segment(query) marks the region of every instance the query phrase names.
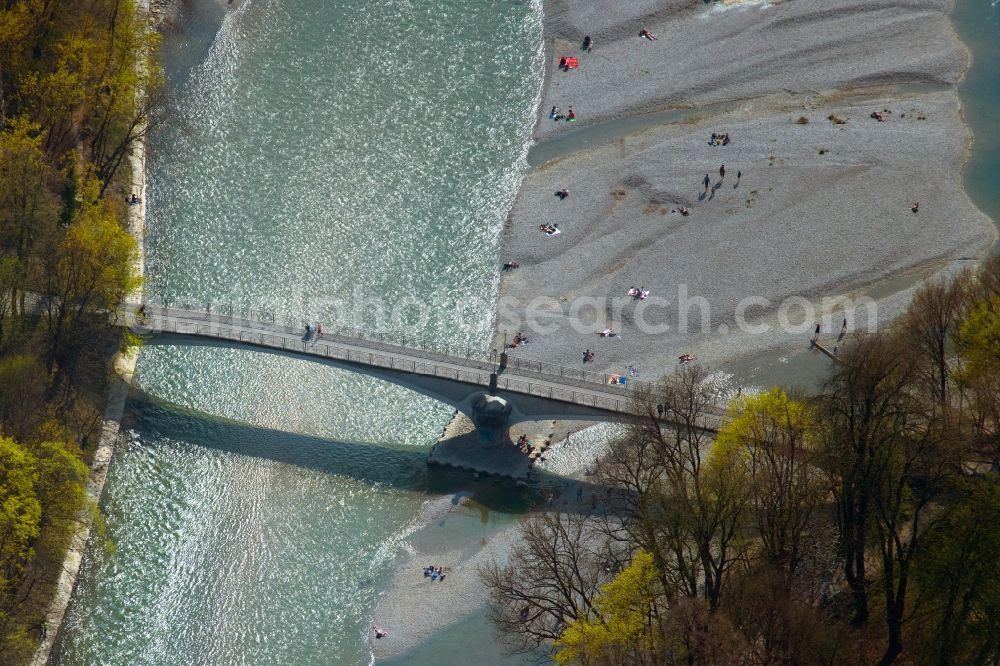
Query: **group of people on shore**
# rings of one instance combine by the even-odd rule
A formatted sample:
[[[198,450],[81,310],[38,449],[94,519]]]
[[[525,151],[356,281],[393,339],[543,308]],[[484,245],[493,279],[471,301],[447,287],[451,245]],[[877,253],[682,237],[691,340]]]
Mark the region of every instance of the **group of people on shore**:
[[[568,108],[567,112],[564,116],[558,106],[553,106],[550,111],[549,118],[555,121],[565,120],[569,122],[574,122],[576,119],[576,115],[571,105]]]
[[[722,186],[720,185],[724,179],[727,172],[725,164],[722,164],[719,169],[719,175],[720,179],[715,189]],[[707,192],[711,184],[711,179],[710,175],[706,173],[702,181],[706,192]],[[738,186],[742,176],[742,171],[737,171],[736,181]]]
[[[644,300],[648,297],[650,292],[643,287],[637,288],[633,286],[628,290],[627,294],[635,299],[640,300]]]
[[[728,146],[730,142],[730,137],[729,133],[725,133],[721,134],[712,132],[709,143],[710,146]]]
[[[510,349],[518,348],[523,345],[527,345],[529,341],[527,337],[523,335],[523,332],[518,332],[513,339],[512,342],[507,344],[506,347]]]
[[[424,567],[423,574],[425,578],[429,578],[433,581],[442,581],[445,579],[446,573],[445,569],[439,566],[436,567],[432,565],[433,566]]]

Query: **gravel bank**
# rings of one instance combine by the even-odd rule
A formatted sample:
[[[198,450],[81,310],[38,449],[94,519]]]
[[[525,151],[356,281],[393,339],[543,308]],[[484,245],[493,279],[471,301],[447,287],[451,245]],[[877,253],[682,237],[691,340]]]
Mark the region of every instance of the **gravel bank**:
[[[392,581],[380,600],[372,621],[389,632],[385,638],[375,639],[369,630],[369,643],[376,659],[398,656],[408,651],[437,632],[482,608],[486,596],[476,570],[480,564],[492,561],[506,561],[511,547],[516,542],[517,526],[507,528],[489,536],[484,543],[471,543],[464,547],[418,547],[411,545],[420,535],[416,535],[397,556]],[[451,497],[429,503],[425,511],[426,530],[434,529],[433,523],[444,520],[454,503]],[[434,581],[421,575],[424,566],[441,566],[447,571],[445,581]]]
[[[580,126],[599,120],[623,127],[618,137],[536,167],[526,177],[507,223],[503,260],[517,260],[521,267],[502,276],[498,330],[525,330],[532,343],[521,353],[555,363],[578,364],[583,348],[596,351],[595,367],[618,373],[635,364],[646,379],[671,369],[680,354],[693,354],[714,366],[765,350],[808,344],[815,318],[825,316],[824,335],[839,329],[843,311],[829,299],[874,293],[905,275],[915,280],[980,259],[995,239],[995,227],[968,199],[960,182],[970,140],[954,87],[969,61],[946,19],[947,2],[791,1],[726,7],[695,2],[645,2],[623,8],[608,2],[574,3],[552,0],[546,20],[550,66],[536,136],[561,136],[575,124],[548,120],[548,108],[572,103]],[[671,105],[690,106],[683,120],[635,130],[621,118]],[[768,324],[769,331],[750,335],[735,329],[738,305],[748,296],[767,300],[744,310],[747,321]],[[882,289],[878,318],[883,323],[905,306],[905,298]],[[803,297],[814,310],[807,317],[801,303],[784,311],[796,329],[779,331],[780,304],[789,297]],[[565,73],[554,68],[559,53],[579,55],[581,68]],[[649,289],[652,297],[642,304],[625,296],[631,286]],[[590,53],[581,53],[577,41],[590,33],[598,46]],[[729,146],[709,146],[712,132],[730,134]],[[539,223],[558,224],[561,234],[549,237],[538,231]],[[708,305],[679,306],[681,290]],[[595,333],[610,324],[622,336],[602,339]],[[637,36],[643,25],[659,38],[653,42]],[[563,201],[553,194],[565,187],[571,194]],[[868,311],[863,310],[855,325],[864,325]],[[882,123],[869,116],[874,110],[883,113]]]
[[[778,92],[811,94],[817,91],[904,82],[956,83],[967,66],[969,58],[947,19],[949,0],[788,0],[782,3],[748,2],[725,6],[696,0],[647,0],[625,3],[610,0],[549,0],[546,5],[546,30],[549,73],[541,108],[573,106],[578,118],[577,126],[661,108],[761,97]],[[540,122],[535,136],[542,139],[568,130],[573,124]],[[579,56],[580,68],[564,74],[553,68],[561,54]],[[596,44],[590,53],[579,52],[585,34],[591,34]],[[658,38],[652,42],[637,36],[644,27]]]

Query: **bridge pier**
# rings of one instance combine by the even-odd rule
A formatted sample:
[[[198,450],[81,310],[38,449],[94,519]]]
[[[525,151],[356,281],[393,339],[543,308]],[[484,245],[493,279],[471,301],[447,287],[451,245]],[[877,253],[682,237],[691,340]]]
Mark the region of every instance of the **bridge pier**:
[[[477,430],[482,438],[492,442],[500,438],[506,433],[508,421],[512,411],[512,405],[506,400],[491,393],[489,394],[481,394],[472,398],[471,404],[473,420]]]

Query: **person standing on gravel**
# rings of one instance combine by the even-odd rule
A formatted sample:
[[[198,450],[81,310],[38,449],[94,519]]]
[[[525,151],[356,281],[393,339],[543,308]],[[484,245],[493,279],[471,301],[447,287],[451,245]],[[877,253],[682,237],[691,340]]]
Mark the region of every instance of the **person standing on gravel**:
[[[706,173],[704,178],[703,181],[706,192],[707,191],[711,182],[710,176]]]
[[[721,165],[719,170],[720,178],[720,179],[724,179],[726,171],[725,168],[725,164]]]

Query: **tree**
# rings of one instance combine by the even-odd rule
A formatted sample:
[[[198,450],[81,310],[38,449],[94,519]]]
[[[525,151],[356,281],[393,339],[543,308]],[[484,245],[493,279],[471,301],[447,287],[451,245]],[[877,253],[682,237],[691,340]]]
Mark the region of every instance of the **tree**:
[[[926,524],[932,517],[932,502],[945,488],[954,470],[952,457],[948,452],[947,433],[936,427],[918,423],[903,429],[899,436],[887,438],[874,453],[870,491],[874,510],[875,539],[881,562],[881,579],[884,596],[884,611],[888,637],[887,647],[880,662],[882,666],[893,663],[903,650],[903,625],[913,561],[918,554]]]
[[[797,665],[838,663],[838,653],[844,652],[841,638],[845,630],[815,599],[788,584],[789,576],[786,568],[760,558],[748,569],[737,574],[730,583],[721,611],[741,634],[747,646],[745,653],[752,664],[793,664]]]
[[[741,466],[749,482],[751,514],[767,560],[787,571],[789,585],[802,556],[802,540],[827,489],[816,463],[811,431],[812,424],[805,403],[790,399],[786,393],[776,388],[768,392],[735,401],[730,409],[730,419],[720,428],[716,441],[717,455],[734,457],[736,464]]]
[[[514,547],[507,563],[494,562],[481,567],[479,573],[491,599],[491,620],[517,649],[528,651],[559,638],[569,623],[591,617],[595,611],[594,604],[601,585],[607,578],[603,542],[592,520],[583,515],[542,513],[531,517],[524,523],[521,543]]]
[[[670,666],[752,666],[752,650],[729,622],[725,614],[710,611],[707,602],[698,598],[683,598],[672,605],[666,614],[663,631],[663,663]]]
[[[828,475],[835,501],[835,512],[838,531],[838,550],[843,562],[845,579],[852,593],[854,609],[853,623],[859,627],[869,619],[869,606],[866,558],[874,511],[871,489],[877,483],[882,452],[906,430],[911,411],[905,396],[914,376],[910,357],[900,353],[898,345],[883,331],[855,338],[841,350],[840,360],[817,402],[820,422],[818,431],[822,466]]]
[[[162,85],[162,73],[158,64],[149,57],[158,48],[159,36],[149,28],[132,0],[113,0],[108,17],[108,29],[101,35],[106,39],[104,57],[100,69],[100,85],[94,89],[93,106],[85,122],[85,132],[90,148],[90,160],[96,168],[96,174],[101,183],[101,195],[113,180],[117,170],[133,145],[148,133],[154,110],[159,104]]]
[[[918,289],[901,323],[900,331],[902,344],[916,351],[915,358],[923,361],[917,365],[918,375],[925,381],[937,407],[943,410],[947,410],[953,358],[949,350],[964,315],[971,277],[970,273],[964,272],[953,279],[928,282]]]
[[[39,126],[22,117],[12,121],[7,129],[0,133],[0,241],[5,254],[13,255],[17,262],[11,285],[10,305],[15,308],[18,304],[18,292],[23,293],[39,244],[54,235],[58,216],[58,201],[48,187],[55,175],[42,148],[43,134]]]
[[[993,296],[992,298],[975,306],[961,323],[960,330],[960,339],[967,372],[972,375],[987,372],[995,372],[1000,364],[1000,296]]]
[[[0,438],[0,599],[9,594],[20,573],[32,555],[31,543],[39,534],[42,508],[37,496],[35,487],[38,478],[35,458],[27,451],[10,438]],[[4,603],[4,607],[9,607],[9,603]]]
[[[100,316],[104,317],[104,327],[108,326],[107,317],[115,312],[126,296],[140,286],[141,280],[134,269],[139,250],[135,239],[122,228],[107,205],[96,199],[97,182],[91,179],[85,190],[91,194],[79,210],[77,218],[68,229],[54,256],[47,276],[45,328],[48,340],[48,361],[50,370],[57,366],[62,376],[71,377],[76,356],[82,345],[87,344],[84,325]]]
[[[652,395],[642,397],[638,405],[639,416],[602,466],[600,479],[614,489],[619,518],[628,541],[652,554],[667,595],[692,597],[703,595],[712,610],[718,606],[729,570],[744,554],[746,543],[741,530],[748,493],[733,462],[722,457],[710,461],[711,434],[703,427],[714,397],[705,382],[706,372],[695,365],[678,371],[659,384]]]
[[[657,612],[657,574],[652,554],[639,550],[631,563],[610,582],[602,586],[591,616],[579,618],[569,623],[561,637],[555,641],[556,653],[553,660],[558,664],[580,663],[635,664],[661,664],[662,660],[657,644],[656,620]]]
[[[75,452],[71,452],[67,445],[61,442],[43,442],[31,448],[36,459],[38,472],[37,493],[42,503],[43,511],[41,525],[44,529],[55,527],[66,532],[67,525],[71,530],[85,501],[85,486],[88,474],[88,470]]]
[[[994,574],[1000,555],[1000,481],[992,474],[982,478],[969,479],[960,495],[947,508],[945,516],[927,531],[924,548],[914,563],[914,581],[918,591],[914,615],[921,619],[912,638],[919,647],[919,663],[940,665],[997,663],[1000,659],[1000,582]]]
[[[995,459],[1000,455],[1000,294],[989,296],[974,306],[959,327],[958,345],[962,366],[959,376],[959,384],[968,408],[968,423],[971,427],[969,437],[975,446],[990,449]]]
[[[22,441],[32,435],[44,416],[43,396],[48,384],[48,375],[34,357],[26,354],[20,354],[0,359],[0,428],[3,434]]]

